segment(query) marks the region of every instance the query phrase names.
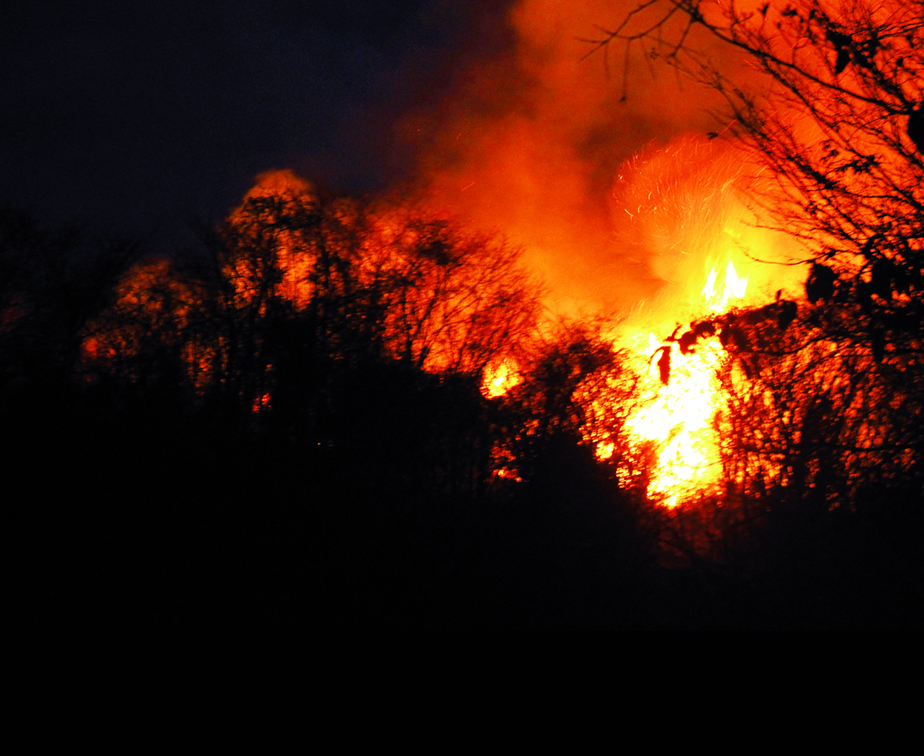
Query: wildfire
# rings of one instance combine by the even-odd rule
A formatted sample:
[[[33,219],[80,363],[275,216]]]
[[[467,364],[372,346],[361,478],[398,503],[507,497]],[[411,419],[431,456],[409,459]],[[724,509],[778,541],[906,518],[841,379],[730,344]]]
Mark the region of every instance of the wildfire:
[[[721,469],[716,435],[713,421],[719,404],[720,390],[716,374],[723,352],[721,346],[712,339],[701,340],[694,349],[681,349],[676,341],[665,342],[655,334],[638,332],[630,339],[636,358],[636,365],[643,376],[643,401],[640,410],[627,422],[630,435],[639,443],[647,442],[655,445],[657,461],[648,490],[650,496],[660,499],[665,506],[675,507],[682,495],[691,491],[708,489],[720,479]],[[729,259],[721,287],[717,287],[718,266],[712,267],[702,291],[704,309],[712,313],[722,313],[746,296],[748,279],[739,275]],[[665,385],[663,368],[652,356],[665,353],[671,364],[670,378]],[[602,448],[597,451],[602,458],[612,454],[612,449]]]
[[[628,442],[654,462],[648,481],[648,495],[671,508],[699,492],[709,492],[723,477],[715,419],[724,395],[717,374],[728,354],[716,336],[715,320],[733,308],[765,305],[777,290],[796,284],[796,268],[762,264],[759,260],[789,261],[797,255],[783,235],[769,230],[761,217],[759,208],[745,198],[761,186],[760,171],[722,144],[688,136],[637,155],[618,171],[611,195],[611,213],[619,248],[647,261],[652,272],[662,284],[657,297],[631,316],[616,338],[633,356],[633,368],[640,377],[638,408],[627,419]],[[598,458],[611,457],[614,450],[605,444],[597,447]]]
[[[482,386],[482,393],[489,398],[496,398],[505,394],[522,380],[507,359],[497,365],[488,367],[485,371]]]
[[[388,355],[431,373],[452,370],[471,375],[493,356],[483,373],[481,391],[488,399],[506,395],[530,373],[512,357],[540,319],[540,297],[507,241],[478,233],[464,233],[438,216],[381,204],[367,206],[344,200],[321,207],[310,185],[288,172],[265,173],[222,230],[219,264],[233,286],[231,311],[248,313],[252,322],[265,315],[271,295],[300,313],[322,294],[332,301],[330,327],[364,328],[355,338],[368,337]],[[730,308],[767,302],[767,266],[759,267],[747,250],[760,250],[762,257],[773,257],[771,237],[748,216],[735,191],[742,167],[714,145],[687,138],[633,159],[615,178],[610,207],[616,258],[609,268],[625,271],[633,259],[644,260],[651,288],[661,287],[657,298],[631,319],[618,339],[634,356],[625,392],[620,378],[608,376],[574,398],[601,421],[588,422],[587,443],[594,444],[599,459],[610,459],[628,443],[634,461],[614,464],[638,482],[645,475],[648,495],[667,506],[677,506],[690,492],[708,490],[721,480],[722,470],[715,419],[723,397],[717,373],[726,355],[713,327]],[[197,391],[223,379],[238,337],[266,369],[257,385],[247,387],[252,414],[273,411],[272,368],[257,331],[228,332],[207,330],[184,342],[179,336],[190,332],[197,294],[181,279],[172,278],[168,261],[137,265],[120,285],[116,310],[88,333],[83,356],[89,374],[94,363],[129,359],[143,351],[148,333],[165,333],[165,345],[180,354]],[[498,451],[496,476],[517,480],[516,460]],[[340,261],[317,274],[320,248]],[[695,319],[687,332],[676,324],[691,315]],[[786,284],[775,274],[772,290]],[[299,212],[312,216],[299,226]],[[344,301],[358,309],[341,311]]]
[[[766,228],[756,207],[744,197],[759,184],[761,173],[724,145],[690,135],[639,153],[618,170],[608,202],[612,233],[610,269],[619,269],[625,280],[638,273],[633,262],[644,261],[654,293],[640,303],[613,339],[631,353],[629,368],[639,379],[631,395],[605,401],[627,402],[627,418],[619,408],[603,407],[600,395],[591,398],[588,414],[601,419],[585,432],[599,459],[614,460],[621,480],[641,482],[652,499],[672,508],[718,486],[723,475],[716,419],[725,395],[718,374],[729,356],[719,336],[726,332],[716,325],[729,310],[767,304],[778,290],[797,284],[798,268],[762,264],[759,260],[791,261],[796,254],[783,236]],[[515,370],[505,361],[486,370],[481,391],[490,398],[505,395],[517,382]],[[606,426],[614,422],[622,428],[623,436],[615,439]]]

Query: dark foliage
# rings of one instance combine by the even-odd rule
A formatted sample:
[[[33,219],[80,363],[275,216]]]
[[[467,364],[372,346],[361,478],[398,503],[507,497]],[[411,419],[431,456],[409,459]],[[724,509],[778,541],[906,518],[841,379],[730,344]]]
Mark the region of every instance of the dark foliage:
[[[535,331],[538,295],[506,246],[428,219],[388,219],[389,255],[382,254],[380,215],[346,201],[289,196],[254,200],[182,259],[129,262],[122,247],[102,247],[83,269],[68,256],[75,247],[36,231],[29,244],[7,242],[5,260],[24,268],[6,278],[4,352],[10,377],[3,385],[2,421],[16,448],[3,458],[7,479],[20,481],[7,506],[15,595],[13,623],[136,623],[174,627],[205,622],[248,624],[304,622],[323,627],[625,627],[645,624],[641,583],[651,562],[650,540],[637,528],[628,502],[583,441],[577,392],[615,357],[599,338],[574,330],[543,338]],[[481,390],[486,365],[517,358],[526,374],[516,399],[487,399]],[[32,221],[6,218],[3,240],[21,239]],[[521,483],[496,475],[501,448],[521,475]],[[58,278],[45,271],[66,265]]]
[[[820,338],[813,362],[804,362],[812,332],[828,333],[844,307],[821,302],[796,318],[790,301],[693,323],[673,334],[686,354],[704,339],[726,336],[730,401],[725,417],[728,496],[670,514],[646,501],[645,452],[628,444],[624,428],[636,385],[598,322],[566,323],[538,329],[537,294],[505,246],[426,218],[390,215],[383,238],[380,212],[351,201],[285,196],[254,201],[182,258],[131,262],[135,249],[43,232],[20,216],[6,216],[4,299],[4,377],[0,420],[14,444],[2,461],[11,488],[6,510],[13,597],[8,614],[13,625],[140,624],[163,627],[299,624],[325,628],[529,628],[904,627],[920,625],[919,495],[916,393],[890,409],[876,402],[885,392],[894,397],[917,367],[873,360],[869,352],[828,350]],[[483,391],[487,368],[504,359],[516,364],[518,382],[493,399]],[[881,448],[855,453],[864,425],[844,410],[856,400],[871,411]],[[730,380],[743,364],[753,373],[748,384]],[[601,442],[613,447],[606,461],[593,453]],[[839,382],[849,364],[854,383]]]
[[[716,422],[723,441],[725,496],[679,515],[668,531],[674,555],[689,564],[703,562],[734,592],[766,600],[744,612],[759,626],[901,626],[920,621],[922,592],[885,566],[894,562],[904,574],[920,577],[922,560],[903,533],[921,534],[924,380],[922,365],[922,175],[920,121],[923,13],[920,3],[805,0],[766,3],[755,9],[732,4],[706,11],[697,0],[657,0],[643,4],[594,42],[594,49],[623,44],[627,62],[637,49],[722,94],[727,104],[722,133],[733,137],[759,169],[752,196],[767,220],[803,243],[809,264],[804,303],[784,300],[709,320],[728,356],[723,375],[727,403]],[[686,333],[668,338],[660,366],[663,380],[669,380],[672,342],[684,356],[712,334],[692,324]],[[698,46],[697,33],[748,63],[749,76]]]

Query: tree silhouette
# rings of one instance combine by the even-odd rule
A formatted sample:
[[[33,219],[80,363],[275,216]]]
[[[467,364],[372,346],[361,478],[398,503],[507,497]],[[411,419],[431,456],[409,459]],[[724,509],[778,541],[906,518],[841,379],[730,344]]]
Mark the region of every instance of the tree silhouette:
[[[67,386],[79,357],[86,323],[110,306],[113,287],[123,273],[141,254],[141,245],[123,240],[94,238],[85,230],[77,226],[46,230],[31,214],[5,206],[0,208],[0,360],[4,364],[0,390],[16,392],[26,388],[47,392]]]
[[[756,8],[712,7],[695,0],[655,0],[632,12],[619,27],[592,41],[598,47],[621,43],[675,67],[722,94],[729,108],[720,116],[769,177],[755,194],[777,225],[802,241],[813,264],[806,286],[809,301],[854,302],[862,312],[862,326],[840,337],[860,339],[882,360],[888,353],[920,353],[924,212],[921,117],[924,94],[921,73],[924,68],[924,14],[919,3],[800,0],[793,2],[768,2]],[[702,49],[690,43],[691,33],[703,31],[749,61],[748,76],[726,72]]]
[[[921,333],[924,322],[924,140],[922,130],[924,13],[920,3],[806,0],[718,5],[692,0],[655,0],[643,4],[590,42],[596,51],[620,44],[628,62],[636,52],[669,65],[722,95],[726,106],[715,134],[735,139],[756,167],[752,199],[763,208],[765,220],[802,242],[808,267],[804,301],[778,301],[709,318],[708,331],[717,335],[727,352],[721,372],[725,404],[717,419],[727,493],[694,530],[718,534],[709,544],[710,559],[727,567],[724,578],[749,594],[765,596],[768,605],[753,610],[756,621],[816,625],[920,622],[920,587],[894,589],[900,580],[887,564],[901,564],[900,572],[921,576],[922,561],[905,536],[922,533],[924,375]],[[679,337],[681,349],[711,335],[692,327]],[[691,536],[679,540],[687,548],[696,540]]]
[[[859,0],[837,3],[814,0],[780,3],[768,2],[756,8],[706,6],[697,0],[657,0],[636,9],[615,29],[593,41],[597,48],[619,43],[661,60],[722,94],[728,107],[722,117],[766,177],[754,184],[755,199],[763,205],[768,219],[802,242],[811,264],[805,287],[808,304],[798,308],[799,326],[787,333],[787,349],[764,349],[791,363],[779,373],[792,376],[797,361],[814,376],[814,366],[824,363],[825,389],[808,382],[796,391],[839,395],[827,410],[863,417],[863,425],[883,424],[883,439],[858,441],[856,428],[843,447],[864,446],[903,457],[913,447],[912,458],[920,458],[922,439],[909,431],[904,415],[918,416],[922,393],[920,369],[924,320],[924,165],[921,158],[921,119],[924,22],[921,5]],[[729,51],[743,56],[760,75],[727,72],[690,39],[702,31]],[[796,317],[795,303],[787,303],[788,313],[759,310],[736,324],[726,318],[724,334],[741,336],[758,321]],[[730,346],[739,353],[762,350],[734,337]],[[885,411],[887,396],[902,397],[903,410]],[[749,358],[738,363],[752,373]],[[822,410],[818,405],[806,422]],[[843,406],[844,395],[854,404]]]
[[[272,191],[254,192],[217,228],[202,231],[198,247],[173,260],[148,260],[133,267],[117,287],[115,303],[86,328],[82,368],[88,382],[118,384],[138,401],[181,404],[193,415],[212,418],[242,443],[273,443],[286,455],[297,449],[325,462],[328,474],[337,476],[361,498],[399,488],[405,498],[469,498],[491,482],[498,422],[496,405],[481,393],[487,368],[523,361],[536,337],[542,291],[519,264],[519,251],[498,237],[465,231],[459,226],[408,207],[320,195],[304,182],[290,181]]]

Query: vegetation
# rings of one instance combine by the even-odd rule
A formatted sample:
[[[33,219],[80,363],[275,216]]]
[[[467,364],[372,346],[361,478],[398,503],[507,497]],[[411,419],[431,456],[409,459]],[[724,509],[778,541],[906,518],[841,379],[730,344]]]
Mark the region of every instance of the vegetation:
[[[587,616],[589,596],[606,586],[623,592],[622,571],[652,564],[651,537],[637,526],[638,495],[623,494],[592,454],[582,396],[606,391],[605,375],[621,371],[620,358],[596,325],[541,326],[541,288],[519,265],[519,252],[497,237],[474,234],[412,209],[316,195],[305,183],[249,197],[220,228],[202,230],[196,246],[170,259],[146,257],[135,248],[83,239],[66,245],[21,214],[4,215],[3,258],[9,270],[28,269],[32,277],[10,274],[4,309],[4,424],[19,449],[6,457],[7,470],[32,484],[9,505],[17,530],[20,603],[26,618],[42,620],[257,621],[308,618],[334,626],[367,623],[436,626],[638,624],[638,616],[613,607],[606,616]],[[485,382],[501,368],[509,372],[510,390],[492,398]],[[91,301],[68,305],[60,293],[73,290]]]
[[[826,331],[840,343],[861,343],[870,348],[877,363],[892,355],[920,354],[922,270],[922,179],[924,175],[922,126],[924,14],[919,3],[871,2],[867,0],[768,2],[746,11],[733,4],[716,8],[694,0],[653,0],[628,17],[616,31],[608,32],[595,44],[605,46],[623,41],[627,50],[641,46],[649,57],[660,59],[722,94],[728,109],[719,115],[729,127],[725,131],[750,153],[767,181],[754,187],[767,215],[776,225],[802,241],[812,265],[805,292],[810,303],[822,301],[854,305],[853,327],[845,329],[842,322],[830,322]],[[703,31],[725,52],[745,56],[748,72],[723,71],[702,49],[689,45],[692,32]]]
[[[734,139],[759,169],[752,188],[768,222],[801,241],[809,267],[803,302],[777,302],[719,317],[707,330],[718,335],[729,356],[723,378],[728,404],[718,423],[724,440],[725,478],[735,515],[739,549],[733,559],[738,574],[770,574],[790,552],[806,574],[817,567],[874,584],[890,617],[906,616],[920,609],[920,598],[901,600],[879,580],[892,553],[896,585],[922,577],[912,545],[922,535],[921,413],[924,385],[922,373],[922,192],[921,83],[923,18],[921,4],[871,3],[866,0],[769,2],[754,6],[708,5],[697,0],[656,0],[642,5],[592,43],[596,49],[622,45],[628,61],[635,50],[671,66],[724,96],[721,133]],[[830,582],[812,596],[823,605]],[[691,329],[689,345],[701,337]],[[724,514],[722,532],[731,532]]]
[[[696,1],[655,0],[598,43],[639,46],[724,93],[732,131],[766,168],[760,196],[775,222],[803,240],[810,269],[803,297],[710,316],[672,334],[657,363],[667,383],[673,342],[685,354],[709,338],[722,344],[723,408],[714,421],[722,444],[723,488],[674,511],[654,507],[647,497],[652,449],[629,438],[625,425],[639,398],[637,378],[599,320],[552,322],[542,311],[543,292],[502,237],[476,233],[408,205],[324,195],[290,173],[260,183],[221,226],[200,230],[194,244],[168,258],[147,256],[137,244],[92,238],[78,229],[49,232],[28,216],[6,208],[0,215],[0,414],[14,449],[3,458],[7,480],[25,482],[8,500],[17,622],[306,623],[324,627],[576,627],[581,628],[920,627],[923,617],[924,376],[922,370],[921,160],[920,9],[805,3],[711,16]],[[766,79],[737,82],[689,44],[699,28],[751,59]]]

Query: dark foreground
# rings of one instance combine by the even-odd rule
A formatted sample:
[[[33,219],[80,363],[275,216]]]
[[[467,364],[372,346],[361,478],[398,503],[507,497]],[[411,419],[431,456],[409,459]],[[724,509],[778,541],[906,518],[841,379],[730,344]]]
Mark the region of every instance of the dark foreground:
[[[398,460],[345,457],[332,450],[294,456],[265,443],[242,449],[200,429],[163,426],[159,418],[135,416],[130,424],[85,417],[81,423],[63,424],[60,413],[18,428],[16,452],[4,458],[5,479],[16,494],[7,494],[14,599],[5,614],[14,627],[132,624],[178,628],[215,625],[311,627],[325,629],[887,629],[920,628],[924,617],[924,561],[921,557],[921,519],[916,502],[881,502],[875,518],[781,513],[743,546],[697,557],[666,546],[672,522],[633,508],[597,469],[582,447],[562,444],[548,455],[536,480],[500,485],[476,498],[441,497],[377,466]]]

